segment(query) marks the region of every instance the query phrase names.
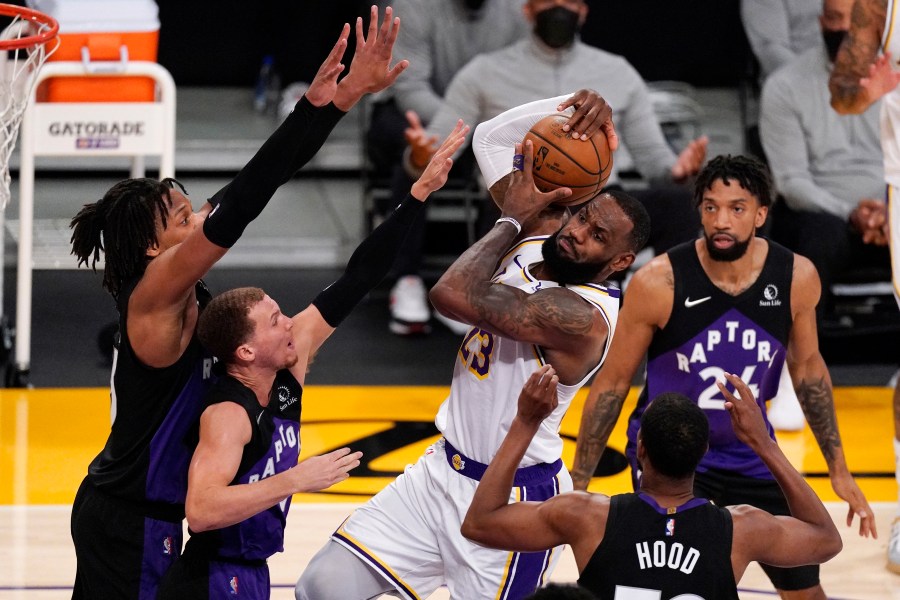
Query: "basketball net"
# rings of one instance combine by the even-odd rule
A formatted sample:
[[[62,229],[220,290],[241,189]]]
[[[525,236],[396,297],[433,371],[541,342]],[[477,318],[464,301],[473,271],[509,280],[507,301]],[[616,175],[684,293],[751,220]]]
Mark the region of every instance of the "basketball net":
[[[10,200],[10,187],[11,179],[9,171],[10,158],[17,140],[19,128],[28,102],[31,97],[40,68],[59,45],[58,24],[53,18],[37,11],[12,5],[0,4],[0,15],[12,17],[13,21],[0,34],[0,208],[5,208]]]

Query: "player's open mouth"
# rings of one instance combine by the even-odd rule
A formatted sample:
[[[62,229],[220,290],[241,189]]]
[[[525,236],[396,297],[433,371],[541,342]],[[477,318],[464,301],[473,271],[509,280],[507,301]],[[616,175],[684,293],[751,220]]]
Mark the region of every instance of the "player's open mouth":
[[[565,255],[569,258],[575,258],[574,247],[570,240],[567,238],[560,237],[558,240],[558,246],[561,254]]]
[[[732,236],[721,234],[713,236],[712,240],[715,247],[720,249],[732,247],[735,243],[735,240]]]

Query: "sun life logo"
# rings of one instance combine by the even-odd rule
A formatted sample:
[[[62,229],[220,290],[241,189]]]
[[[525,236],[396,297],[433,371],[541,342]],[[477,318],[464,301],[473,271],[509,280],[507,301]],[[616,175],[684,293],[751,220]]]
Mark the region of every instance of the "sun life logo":
[[[773,284],[767,284],[763,291],[763,295],[764,299],[760,300],[760,306],[780,306],[782,301],[778,299],[779,289]]]

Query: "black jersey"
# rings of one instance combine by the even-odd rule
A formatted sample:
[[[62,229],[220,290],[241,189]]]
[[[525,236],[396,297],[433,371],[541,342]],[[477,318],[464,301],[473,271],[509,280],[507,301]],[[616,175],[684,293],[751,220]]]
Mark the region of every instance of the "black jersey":
[[[635,597],[638,592],[645,592],[640,597],[669,598],[688,597],[700,600],[737,600],[738,596],[731,563],[733,529],[730,511],[715,506],[705,499],[695,498],[678,507],[665,509],[645,494],[620,494],[612,497],[604,537],[580,575],[578,584],[590,590],[602,600],[618,600]]]
[[[137,503],[146,503],[150,513],[161,511],[171,520],[183,519],[183,504],[186,496],[188,467],[196,442],[196,426],[208,388],[213,380],[212,370],[213,358],[202,346],[195,335],[177,361],[169,367],[155,368],[143,364],[134,353],[127,328],[128,302],[139,279],[135,279],[123,288],[118,298],[119,320],[119,337],[115,349],[111,383],[111,431],[104,448],[89,466],[88,479],[98,488],[110,495]],[[204,306],[211,296],[203,282],[198,282],[196,292],[199,303]],[[171,504],[172,511],[165,510]]]
[[[301,411],[302,387],[288,370],[278,371],[267,407],[260,406],[254,392],[232,377],[224,376],[213,387],[206,402],[207,406],[223,402],[233,402],[243,407],[250,422],[252,433],[250,441],[245,445],[238,470],[230,485],[249,484],[287,470],[297,465],[300,449],[299,426]],[[276,552],[283,551],[284,530],[291,500],[289,496],[276,505],[232,526],[192,535],[188,547],[195,545],[201,546],[208,557],[226,560],[265,560]]]
[[[710,448],[698,467],[701,472],[709,468],[736,472],[749,477],[772,479],[771,474],[756,454],[735,436],[728,413],[724,408],[725,400],[715,383],[724,380],[725,371],[741,377],[754,393],[765,417],[765,402],[776,394],[785,360],[792,322],[791,309],[791,289],[794,254],[769,240],[767,257],[757,280],[739,295],[732,296],[715,286],[703,269],[693,242],[680,245],[668,252],[674,279],[674,299],[671,315],[665,327],[655,332],[648,350],[646,383],[629,423],[627,453],[634,466],[639,420],[649,400],[664,392],[679,392],[694,400],[708,417],[710,428]],[[774,431],[767,421],[770,436],[774,438]]]

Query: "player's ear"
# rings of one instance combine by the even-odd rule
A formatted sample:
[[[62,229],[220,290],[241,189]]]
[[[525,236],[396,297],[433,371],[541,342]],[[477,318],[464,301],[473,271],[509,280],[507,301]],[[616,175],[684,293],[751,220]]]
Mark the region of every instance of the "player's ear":
[[[629,251],[617,255],[610,264],[610,267],[616,272],[622,272],[631,267],[636,257],[634,252]]]
[[[760,206],[757,211],[755,221],[755,225],[757,229],[761,228],[765,222],[767,218],[769,206]]]

